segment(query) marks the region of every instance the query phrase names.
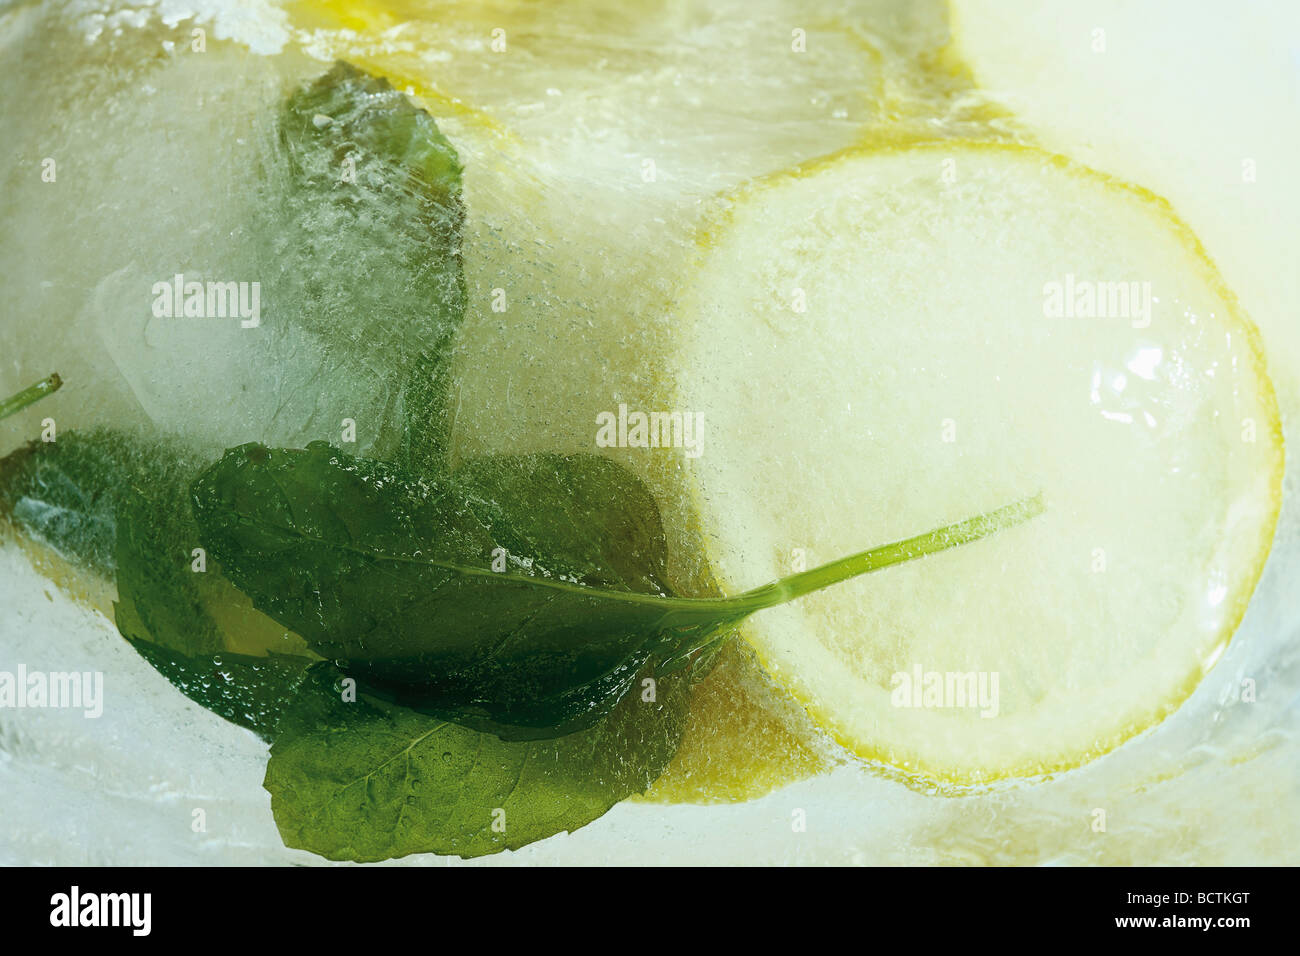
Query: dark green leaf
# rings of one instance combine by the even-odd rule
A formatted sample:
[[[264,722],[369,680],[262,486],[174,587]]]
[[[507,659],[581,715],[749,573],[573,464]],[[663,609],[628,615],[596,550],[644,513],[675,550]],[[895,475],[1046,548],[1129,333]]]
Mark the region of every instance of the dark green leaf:
[[[221,574],[218,565],[204,561],[204,571],[195,571],[193,552],[199,535],[191,511],[186,505],[183,483],[156,481],[145,491],[132,487],[121,499],[117,519],[116,554],[118,599],[115,605],[115,622],[121,635],[183,694],[212,711],[271,740],[281,711],[296,693],[305,671],[316,659],[272,652],[267,655],[240,654],[227,650],[231,639],[249,641],[250,634],[231,633],[218,619],[238,619],[239,594]]]
[[[206,657],[224,650],[224,638],[208,610],[218,581],[213,573],[191,571],[191,551],[197,546],[197,528],[175,520],[177,500],[165,487],[155,486],[147,493],[133,489],[123,497],[117,520],[117,545],[116,552],[118,600],[115,604],[115,622],[121,634],[134,644],[149,642],[186,656]]]
[[[252,444],[231,450],[193,484],[194,507],[203,543],[259,609],[304,637],[314,650],[387,689],[399,702],[518,738],[568,733],[599,718],[623,696],[640,666],[653,655],[675,662],[713,641],[747,615],[839,581],[975,539],[1037,513],[1038,502],[1022,502],[974,520],[834,562],[731,598],[689,599],[673,596],[663,582],[664,540],[657,508],[645,487],[625,469],[598,456],[506,456],[478,461],[452,475],[418,479],[389,463],[355,458],[319,442],[304,450],[272,450]]]
[[[523,456],[480,460],[451,477],[413,478],[389,463],[350,457],[320,442],[303,451],[272,451],[256,444],[232,450],[194,484],[194,505],[205,545],[258,608],[305,638],[320,655],[339,661],[401,702],[516,736],[563,734],[590,723],[614,705],[656,646],[665,609],[652,600],[632,603],[609,600],[608,594],[662,595],[666,553],[658,511],[646,489],[620,466],[596,456]]]
[[[468,858],[518,848],[557,833],[581,828],[630,795],[643,792],[662,772],[678,747],[688,703],[689,685],[685,674],[656,680],[652,702],[646,693],[627,694],[611,713],[584,731],[554,740],[510,742],[364,695],[348,704],[337,689],[339,673],[323,667],[313,670],[296,703],[285,713],[264,780],[280,832],[287,846],[308,850],[334,860],[378,861],[415,853],[453,854]]]
[[[179,653],[162,645],[128,637],[128,642],[163,676],[190,699],[223,718],[253,731],[268,742],[274,739],[284,712],[295,701],[308,670],[319,662],[304,657],[278,654],[258,656],[225,652],[199,657]]]
[[[149,532],[154,540],[183,538],[184,554],[197,545],[192,517],[186,502],[185,489],[201,465],[173,443],[160,442],[149,448],[135,436],[98,428],[90,431],[64,430],[55,442],[33,441],[0,460],[0,510],[24,535],[50,548],[73,564],[112,579],[117,567],[117,524],[127,499],[145,489],[157,500],[171,500],[171,509],[157,508],[150,518],[159,524]]]

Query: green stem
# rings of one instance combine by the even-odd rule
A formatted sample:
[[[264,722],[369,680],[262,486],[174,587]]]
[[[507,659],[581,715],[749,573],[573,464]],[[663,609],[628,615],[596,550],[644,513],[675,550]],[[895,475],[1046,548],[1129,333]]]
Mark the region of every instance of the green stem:
[[[751,605],[756,610],[781,604],[855,577],[973,542],[997,532],[1022,523],[1042,513],[1045,507],[1042,492],[990,512],[910,538],[858,553],[782,579],[739,594],[729,600],[740,606]]]
[[[0,421],[58,390],[62,384],[62,380],[56,372],[45,379],[31,386],[0,402]]]

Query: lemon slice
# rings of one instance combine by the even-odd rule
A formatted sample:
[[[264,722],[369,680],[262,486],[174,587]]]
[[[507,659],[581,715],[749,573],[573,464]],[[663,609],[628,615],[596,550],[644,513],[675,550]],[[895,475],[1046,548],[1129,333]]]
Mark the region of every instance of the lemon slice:
[[[843,154],[748,188],[704,239],[702,260],[679,303],[678,406],[708,423],[700,456],[682,465],[713,569],[725,593],[1042,492],[1048,511],[1036,520],[969,546],[857,580],[751,618],[743,632],[767,667],[845,747],[921,781],[961,786],[1070,768],[1106,751],[1172,712],[1219,657],[1243,613],[1271,544],[1280,498],[1282,451],[1277,407],[1255,333],[1192,235],[1158,197],[1034,148],[955,142],[897,150]]]

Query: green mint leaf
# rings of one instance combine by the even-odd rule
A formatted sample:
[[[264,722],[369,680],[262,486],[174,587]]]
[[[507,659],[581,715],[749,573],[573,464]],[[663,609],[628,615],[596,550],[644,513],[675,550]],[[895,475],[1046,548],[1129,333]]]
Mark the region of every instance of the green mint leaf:
[[[674,596],[663,582],[665,549],[657,506],[644,486],[621,466],[597,456],[506,456],[481,460],[450,475],[416,478],[391,463],[354,458],[319,441],[302,450],[271,450],[256,444],[232,449],[193,483],[193,507],[203,543],[259,609],[306,639],[312,649],[376,685],[400,703],[518,738],[564,734],[595,722],[622,698],[642,664],[653,656],[676,664],[714,641],[750,614],[860,574],[972,541],[1039,513],[1041,501],[1022,502],[969,521],[849,557],[728,598],[693,599]]]
[[[511,742],[363,695],[351,703],[343,701],[333,667],[314,667],[295,702],[285,714],[272,747],[264,785],[271,794],[274,816],[285,844],[336,860],[372,862],[420,852],[475,857],[519,847],[590,823],[625,798],[645,791],[671,761],[682,735],[690,686],[685,675],[654,679],[647,667],[640,680],[653,680],[653,693],[627,694],[609,714],[584,731],[553,740]]]
[[[659,641],[657,608],[602,600],[603,593],[662,594],[666,548],[656,505],[643,485],[618,465],[602,457],[542,455],[487,459],[449,475],[418,479],[387,462],[354,458],[319,442],[302,451],[273,451],[256,444],[233,449],[199,478],[193,486],[194,508],[204,545],[257,608],[305,638],[314,651],[344,666],[399,702],[514,736],[555,736],[591,723],[614,705]]]
[[[279,120],[279,142],[288,160],[289,188],[270,182],[272,246],[264,256],[276,266],[275,296],[297,323],[319,335],[354,367],[358,357],[365,373],[403,384],[400,437],[378,451],[418,470],[442,466],[450,426],[448,407],[450,346],[467,306],[460,246],[465,216],[459,158],[432,118],[386,81],[341,62],[289,98]]]
[[[134,649],[174,686],[193,701],[229,721],[249,729],[269,743],[275,738],[284,712],[296,701],[301,686],[315,660],[298,656],[272,653],[260,656],[223,652],[202,656],[187,655],[148,640],[126,637]]]
[[[56,443],[32,442],[0,460],[0,513],[22,535],[45,546],[73,565],[117,583],[114,620],[123,637],[176,687],[203,706],[268,738],[274,729],[273,712],[296,687],[304,668],[316,659],[274,653],[268,657],[227,652],[227,633],[218,621],[247,600],[212,566],[202,573],[192,570],[192,550],[200,545],[188,498],[188,485],[200,467],[180,446],[170,443],[147,444],[130,434],[101,430],[63,432]]]
[[[177,499],[166,487],[154,485],[148,494],[134,489],[123,499],[117,518],[116,559],[118,599],[115,605],[115,622],[121,634],[134,644],[146,641],[188,656],[207,656],[221,652],[226,647],[220,630],[208,610],[219,578],[210,572],[195,573],[191,568],[191,555],[198,529],[184,521],[183,513],[175,507]]]
[[[149,447],[131,435],[99,428],[88,432],[65,431],[56,442],[32,442],[0,460],[0,510],[23,535],[48,547],[70,563],[116,582],[118,593],[115,611],[118,627],[128,639],[152,641],[184,653],[211,654],[223,648],[221,637],[206,608],[202,590],[215,579],[191,571],[191,551],[198,546],[198,535],[185,490],[200,466],[176,445],[159,443]]]
[[[202,572],[194,570],[198,535],[191,508],[186,507],[185,480],[154,480],[147,492],[133,486],[122,498],[117,516],[115,561],[118,598],[114,607],[117,629],[133,648],[183,694],[218,715],[271,740],[277,728],[280,713],[293,698],[314,657],[272,652],[258,655],[232,652],[229,647],[231,640],[249,642],[250,634],[239,632],[237,611],[240,595],[204,555]]]
[[[150,449],[136,437],[108,429],[62,431],[56,442],[33,441],[0,459],[0,512],[26,537],[45,545],[72,564],[111,579],[117,570],[117,522],[127,500],[140,489],[149,489],[157,497],[171,497],[173,508],[155,533],[176,535],[176,523],[194,528],[184,497],[184,488],[199,469],[198,459],[188,459],[180,446],[162,441]]]

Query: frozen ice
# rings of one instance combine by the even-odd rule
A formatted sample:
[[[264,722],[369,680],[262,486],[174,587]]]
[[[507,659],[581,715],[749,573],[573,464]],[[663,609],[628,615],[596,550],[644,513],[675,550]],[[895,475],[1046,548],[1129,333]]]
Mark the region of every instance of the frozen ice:
[[[287,139],[279,115],[286,97],[301,83],[326,71],[329,65],[291,55],[272,59],[212,38],[202,54],[178,44],[182,35],[155,22],[88,42],[69,24],[27,25],[24,10],[10,30],[39,29],[47,34],[39,44],[14,40],[14,67],[0,95],[0,115],[11,160],[3,202],[7,226],[0,245],[11,309],[20,318],[7,338],[0,390],[12,391],[57,369],[68,384],[39,410],[65,428],[98,424],[122,428],[156,427],[209,454],[248,441],[300,446],[313,439],[342,440],[345,418],[355,423],[357,452],[394,440],[402,387],[438,309],[411,248],[421,243],[407,188],[363,156],[337,156],[338,176],[354,175],[346,200],[305,201],[292,169],[305,160]],[[193,282],[202,286],[203,316],[184,315]],[[31,417],[0,426],[10,441]],[[41,179],[45,159],[53,160],[53,182]]]
[[[286,95],[339,55],[404,64],[413,79],[430,68],[417,29],[365,39],[297,27],[273,4],[74,1],[0,9],[2,176],[0,183],[0,284],[7,297],[0,357],[0,394],[9,394],[57,369],[68,382],[63,391],[0,425],[0,455],[35,436],[47,414],[63,428],[99,425],[178,436],[206,454],[252,439],[285,446],[338,437],[345,417],[357,422],[357,454],[385,448],[400,410],[401,371],[418,345],[400,318],[421,305],[408,273],[362,235],[343,236],[324,276],[301,257],[283,256],[286,160],[274,120]],[[937,94],[916,80],[915,64],[943,47],[942,4],[870,2],[836,15],[769,2],[657,5],[637,46],[621,40],[638,5],[611,2],[603,34],[576,24],[556,32],[571,47],[525,87],[487,66],[492,23],[450,20],[442,65],[450,95],[420,91],[466,164],[468,317],[459,346],[458,452],[590,449],[594,415],[623,403],[653,408],[675,277],[689,263],[696,231],[726,205],[713,198],[747,180],[867,139],[886,120],[961,132],[976,120],[959,82]],[[1173,717],[1108,756],[1042,784],[937,801],[851,762],[742,804],[709,806],[625,802],[587,828],[477,863],[938,863],[1295,863],[1300,828],[1300,610],[1300,506],[1292,474],[1276,545],[1245,622],[1215,669]],[[262,785],[266,744],[189,701],[120,639],[108,618],[62,593],[14,542],[0,538],[0,667],[104,672],[107,700],[99,720],[72,710],[0,710],[0,862],[8,864],[320,863],[281,844]],[[197,281],[262,281],[261,322],[154,317],[152,286],[179,273]],[[538,24],[507,21],[507,42],[523,52],[546,39]],[[300,321],[304,282],[326,284],[314,322]],[[1104,802],[1110,823],[1104,840],[1088,832],[1091,810]],[[192,24],[211,26],[205,54],[190,51]],[[688,583],[704,572],[685,558],[674,574]],[[792,50],[793,29],[806,29],[807,52]],[[791,831],[793,810],[806,811],[807,832]],[[1255,704],[1240,700],[1245,679],[1258,687]],[[42,181],[44,160],[54,160],[55,181]],[[846,96],[849,77],[871,95]],[[744,32],[726,29],[742,13]]]

